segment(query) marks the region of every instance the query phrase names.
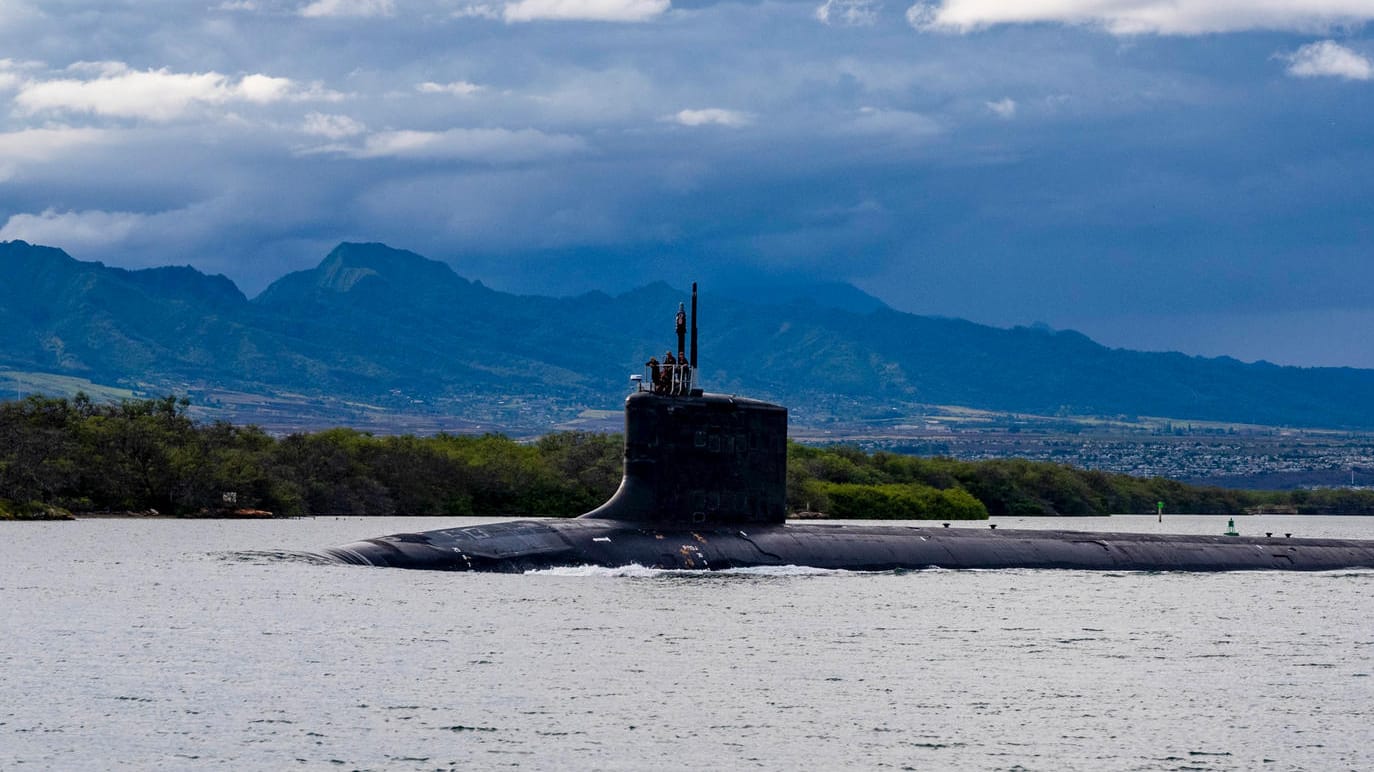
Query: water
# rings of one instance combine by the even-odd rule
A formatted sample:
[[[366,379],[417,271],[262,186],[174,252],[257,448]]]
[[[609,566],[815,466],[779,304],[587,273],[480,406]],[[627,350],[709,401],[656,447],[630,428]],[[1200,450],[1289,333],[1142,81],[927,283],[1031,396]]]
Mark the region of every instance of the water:
[[[644,769],[648,768],[1149,770],[1374,769],[1374,572],[1170,574],[1039,571],[933,571],[873,574],[787,569],[737,571],[726,575],[637,569],[567,569],[520,576],[429,573],[326,564],[293,553],[375,535],[479,521],[350,518],[285,521],[92,520],[0,525],[0,769]],[[1153,517],[997,520],[1001,526],[1221,533],[1226,518],[1167,517],[1163,527]],[[1374,518],[1237,517],[1241,533],[1374,537]]]

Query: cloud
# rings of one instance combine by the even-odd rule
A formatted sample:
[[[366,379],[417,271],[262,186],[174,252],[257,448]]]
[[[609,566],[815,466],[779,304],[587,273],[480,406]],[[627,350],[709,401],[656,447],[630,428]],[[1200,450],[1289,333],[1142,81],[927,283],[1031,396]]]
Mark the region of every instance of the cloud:
[[[591,69],[578,66],[565,68],[534,88],[526,90],[526,104],[532,107],[539,120],[556,122],[561,125],[580,124],[590,128],[637,125],[647,118],[662,114],[667,107],[677,101],[665,103],[664,84],[657,81],[644,71],[634,67],[622,65],[606,69]],[[522,118],[521,123],[530,123],[529,118]]]
[[[21,113],[31,115],[49,112],[86,113],[107,116],[167,121],[180,117],[195,105],[222,104],[236,101],[263,104],[308,94],[289,79],[257,74],[243,76],[236,82],[218,72],[192,73],[175,73],[166,69],[134,71],[117,62],[80,62],[68,68],[69,73],[96,75],[88,79],[65,78],[27,81],[20,88],[13,100]]]
[[[469,96],[483,90],[482,86],[465,81],[457,81],[445,84],[433,82],[425,82],[416,86],[417,91],[430,94],[440,93],[458,96]]]
[[[235,89],[237,97],[252,103],[263,104],[279,101],[289,97],[294,88],[294,84],[290,79],[256,74],[244,76]]]
[[[312,112],[305,116],[302,129],[305,133],[336,140],[361,134],[366,131],[365,125],[349,116]]]
[[[24,78],[22,72],[27,69],[31,69],[37,66],[32,63],[17,62],[9,58],[0,58],[0,91],[7,91],[15,89],[23,82]]]
[[[455,10],[450,14],[454,18],[476,18],[496,20],[502,18],[502,6],[486,3],[468,4]]]
[[[67,158],[68,154],[80,147],[96,145],[106,140],[112,134],[105,130],[93,128],[45,127],[0,133],[0,182],[12,178],[20,165],[38,163]]]
[[[702,109],[683,109],[667,119],[685,126],[717,125],[735,128],[746,126],[753,122],[753,118],[750,114],[739,111],[717,108],[706,108]]]
[[[394,12],[394,0],[316,0],[300,10],[298,15],[309,18],[391,16]]]
[[[495,163],[520,162],[565,155],[582,150],[585,145],[580,138],[564,134],[549,134],[533,129],[474,128],[470,129],[452,129],[440,132],[407,130],[382,132],[368,136],[361,147],[344,150],[345,154],[360,158],[391,158],[429,160],[456,160]]]
[[[1007,119],[1014,117],[1017,109],[1017,104],[1015,100],[1008,97],[1000,100],[986,102],[985,104],[988,109],[1000,118]]]
[[[1278,30],[1307,32],[1361,24],[1374,18],[1374,6],[1366,0],[1024,0],[1020,3],[1001,0],[935,0],[914,4],[907,12],[907,21],[918,30],[954,33],[966,33],[995,25],[1050,23],[1099,26],[1116,35],[1160,34],[1167,35],[1192,35],[1249,30]]]
[[[574,20],[620,22],[640,22],[649,20],[662,14],[670,8],[670,0],[518,0],[505,6],[502,15],[506,22],[525,22],[539,20]]]
[[[860,108],[858,115],[849,125],[850,130],[864,134],[883,134],[910,138],[915,137],[922,138],[932,136],[940,132],[940,126],[935,120],[923,114],[901,110],[875,108],[870,106]]]
[[[23,213],[12,215],[0,230],[0,240],[22,239],[31,243],[60,245],[68,249],[102,248],[124,241],[144,223],[147,215],[131,212],[93,210],[58,212],[50,207],[39,214]]]
[[[881,6],[876,0],[828,0],[816,8],[815,17],[824,24],[830,25],[853,26],[870,26],[875,23]]]
[[[1374,80],[1374,63],[1368,58],[1331,40],[1325,40],[1303,46],[1293,53],[1280,56],[1289,62],[1288,74],[1297,77],[1336,77],[1352,80]]]
[[[106,137],[110,133],[105,130],[93,128],[50,127],[28,129],[0,134],[0,156],[9,155],[43,159],[59,152],[65,151],[75,146],[95,143]]]

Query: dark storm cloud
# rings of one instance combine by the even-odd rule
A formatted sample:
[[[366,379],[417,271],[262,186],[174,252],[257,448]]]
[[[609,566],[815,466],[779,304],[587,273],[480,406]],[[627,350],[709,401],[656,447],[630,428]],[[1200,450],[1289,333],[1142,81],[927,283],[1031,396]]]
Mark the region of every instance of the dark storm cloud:
[[[1329,345],[1305,358],[1300,339],[1254,347],[1238,321],[1259,313],[1286,314],[1306,330],[1374,310],[1359,288],[1370,281],[1374,105],[1365,18],[1338,0],[1259,14],[1246,5],[1122,3],[1104,17],[1091,4],[1057,3],[1024,19],[1007,18],[1002,5],[960,0],[935,6],[857,1],[740,3],[595,0],[488,2],[381,0],[240,0],[228,2],[9,2],[0,7],[0,235],[65,246],[78,257],[129,266],[186,262],[233,277],[250,295],[284,272],[314,264],[339,239],[381,240],[450,261],[465,275],[520,292],[616,291],[656,279],[748,282],[788,274],[854,281],[901,308],[1009,325],[1037,320],[1082,328],[1115,343],[1223,352],[1227,334],[1237,352],[1288,360],[1374,363],[1374,353]],[[1146,334],[1137,320],[1149,312],[1212,320],[1210,338],[1160,324]]]

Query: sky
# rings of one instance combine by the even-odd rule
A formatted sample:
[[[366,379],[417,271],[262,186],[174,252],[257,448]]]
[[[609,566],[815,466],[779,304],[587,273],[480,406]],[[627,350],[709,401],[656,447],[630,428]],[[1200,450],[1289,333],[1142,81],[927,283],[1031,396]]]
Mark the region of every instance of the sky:
[[[1374,367],[1374,0],[474,0],[0,0],[0,237],[62,247],[76,258],[131,268],[178,263],[229,276],[251,297],[285,273],[315,266],[338,241],[380,241],[450,263],[459,274],[509,292],[558,295],[625,290],[658,280],[704,287],[804,279],[850,282],[901,310],[1007,326],[1037,323],[1078,330],[1108,345],[1294,364]]]

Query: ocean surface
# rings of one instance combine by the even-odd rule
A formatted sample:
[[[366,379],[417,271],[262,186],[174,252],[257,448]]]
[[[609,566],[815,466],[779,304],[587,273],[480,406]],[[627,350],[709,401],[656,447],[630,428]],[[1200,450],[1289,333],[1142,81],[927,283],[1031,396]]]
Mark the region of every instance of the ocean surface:
[[[381,534],[478,523],[478,519],[324,518],[262,522],[98,519],[50,523],[0,523],[0,769],[146,769],[468,769],[1365,770],[1374,769],[1374,572],[1189,574],[1013,570],[856,573],[787,568],[723,573],[585,568],[520,575],[449,574],[327,564],[303,552]],[[1222,533],[1226,517],[996,518],[1000,527],[1065,527],[1095,530]],[[1374,518],[1237,517],[1240,532],[1374,538]]]

